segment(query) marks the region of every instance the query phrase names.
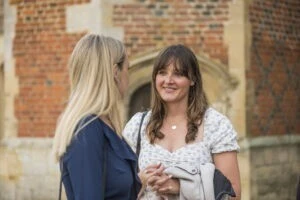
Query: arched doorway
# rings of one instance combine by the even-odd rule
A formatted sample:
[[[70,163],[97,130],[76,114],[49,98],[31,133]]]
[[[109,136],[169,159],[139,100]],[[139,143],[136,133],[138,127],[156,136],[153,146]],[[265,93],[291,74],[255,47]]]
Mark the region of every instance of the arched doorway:
[[[129,110],[128,115],[128,119],[130,119],[135,113],[144,111],[149,109],[150,105],[151,93],[151,84],[149,83],[147,83],[138,88],[132,95],[130,99]]]

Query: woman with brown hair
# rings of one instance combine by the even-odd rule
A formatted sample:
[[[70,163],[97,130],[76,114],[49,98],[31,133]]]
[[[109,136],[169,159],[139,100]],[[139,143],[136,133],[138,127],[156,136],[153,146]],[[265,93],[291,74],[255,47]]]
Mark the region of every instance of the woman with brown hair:
[[[186,190],[184,179],[175,176],[170,172],[172,167],[178,167],[182,166],[196,171],[200,171],[204,164],[210,163],[223,173],[229,179],[239,200],[240,198],[240,181],[237,157],[237,152],[239,148],[236,137],[238,136],[228,118],[209,106],[203,88],[202,79],[197,59],[193,52],[185,46],[181,45],[173,45],[164,49],[158,56],[155,62],[152,75],[152,84],[153,90],[152,109],[146,115],[141,126],[140,153],[139,157],[140,177],[143,183],[145,189],[142,199],[161,199],[161,197],[167,197],[170,199],[200,199],[196,196],[197,192]],[[138,135],[142,113],[136,113],[127,124],[123,132],[124,137],[128,140],[132,148],[136,151],[138,140]],[[215,199],[212,194],[206,194],[206,197],[213,197],[208,199]],[[194,188],[198,189],[198,184]]]

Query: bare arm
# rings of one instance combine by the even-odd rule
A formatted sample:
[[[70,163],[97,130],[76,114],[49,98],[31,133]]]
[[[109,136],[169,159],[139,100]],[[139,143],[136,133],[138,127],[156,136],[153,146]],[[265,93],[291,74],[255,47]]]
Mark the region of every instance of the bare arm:
[[[241,198],[241,191],[240,176],[237,158],[237,153],[234,151],[230,152],[225,152],[221,153],[213,154],[213,158],[216,168],[220,170],[230,181],[232,185],[237,196],[237,197],[233,199],[238,200],[242,199]]]

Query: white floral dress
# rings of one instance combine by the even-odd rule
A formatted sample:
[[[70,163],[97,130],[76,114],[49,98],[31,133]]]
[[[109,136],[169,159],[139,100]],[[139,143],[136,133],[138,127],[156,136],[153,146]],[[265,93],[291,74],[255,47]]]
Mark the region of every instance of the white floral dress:
[[[214,109],[212,108],[208,108],[204,117],[204,126],[203,141],[188,144],[172,152],[171,152],[159,145],[150,143],[145,133],[146,126],[152,111],[148,112],[144,119],[141,129],[141,149],[139,159],[139,168],[142,170],[148,166],[148,165],[160,162],[165,168],[183,163],[200,168],[201,163],[213,163],[212,154],[230,151],[238,151],[239,147],[237,141],[237,134],[228,118]],[[136,151],[138,131],[141,119],[142,113],[136,113],[126,125],[123,134],[126,139],[134,151]],[[161,199],[157,195],[148,188],[147,187],[143,199]]]

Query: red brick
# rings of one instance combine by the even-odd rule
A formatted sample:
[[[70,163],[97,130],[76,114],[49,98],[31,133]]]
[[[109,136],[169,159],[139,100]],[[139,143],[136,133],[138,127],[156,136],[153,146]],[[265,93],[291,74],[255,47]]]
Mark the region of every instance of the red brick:
[[[13,52],[16,62],[16,74],[19,80],[20,88],[19,94],[16,98],[15,103],[15,112],[18,119],[18,133],[20,137],[48,137],[52,136],[58,114],[62,111],[63,106],[56,106],[63,104],[66,99],[68,86],[67,69],[67,61],[73,47],[78,40],[84,33],[80,34],[67,34],[65,28],[65,6],[75,4],[89,2],[87,1],[68,1],[54,2],[49,0],[41,1],[15,1],[10,1],[11,4],[15,4],[17,9],[17,22],[15,26],[16,32],[13,47]],[[46,78],[50,72],[56,72],[57,74],[51,81],[51,86],[47,85]],[[55,98],[44,99],[50,95]],[[54,113],[46,116],[45,113]]]
[[[299,91],[297,91],[297,87],[291,86],[291,83],[296,83],[298,78],[292,74],[299,73],[300,66],[299,59],[300,55],[299,51],[291,50],[291,45],[296,48],[300,47],[299,34],[296,36],[290,27],[299,32],[300,28],[299,24],[294,22],[291,16],[299,11],[299,4],[295,11],[291,3],[288,8],[285,4],[278,2],[277,6],[271,1],[264,1],[254,0],[251,4],[249,15],[252,29],[252,43],[256,45],[251,48],[250,66],[245,77],[255,84],[255,91],[258,95],[255,102],[251,105],[247,104],[248,110],[248,121],[247,126],[254,136],[264,135],[279,134],[300,133],[299,126],[294,125],[300,123],[299,118],[296,113],[299,111]],[[256,128],[257,124],[253,123],[257,118],[260,122],[260,126],[268,131],[262,134],[261,130]],[[272,16],[265,14],[266,9],[271,11]],[[272,113],[271,119],[267,120],[266,115]],[[262,90],[260,87],[264,81],[265,85]],[[273,89],[273,95],[270,95]]]

